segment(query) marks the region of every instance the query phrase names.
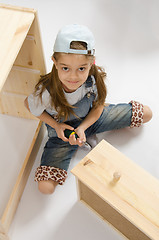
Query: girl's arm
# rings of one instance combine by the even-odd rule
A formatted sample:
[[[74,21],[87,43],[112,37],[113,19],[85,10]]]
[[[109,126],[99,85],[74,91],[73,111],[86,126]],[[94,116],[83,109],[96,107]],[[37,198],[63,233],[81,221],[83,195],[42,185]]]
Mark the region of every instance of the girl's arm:
[[[68,125],[63,123],[59,123],[55,120],[45,111],[41,114],[41,115],[37,117],[39,119],[47,124],[56,130],[57,136],[63,140],[64,141],[66,142],[70,141],[64,136],[64,130],[67,129],[74,130],[74,128]],[[30,111],[28,102],[28,98],[26,98],[24,102],[25,107]]]
[[[104,107],[104,105],[100,105],[96,108],[92,108],[88,115],[86,117],[82,122],[78,128],[77,129],[79,128],[84,130],[84,131],[96,122],[99,118],[103,111]]]
[[[85,133],[84,133],[87,128],[88,128],[96,122],[99,118],[103,111],[104,107],[104,105],[100,105],[96,108],[92,108],[88,115],[86,117],[78,127],[78,128],[75,129],[75,131],[79,137],[80,138],[76,138],[78,139],[76,140],[74,135],[70,136],[69,140],[70,144],[74,145],[77,144],[80,146],[82,146],[82,142],[85,142],[86,140]]]

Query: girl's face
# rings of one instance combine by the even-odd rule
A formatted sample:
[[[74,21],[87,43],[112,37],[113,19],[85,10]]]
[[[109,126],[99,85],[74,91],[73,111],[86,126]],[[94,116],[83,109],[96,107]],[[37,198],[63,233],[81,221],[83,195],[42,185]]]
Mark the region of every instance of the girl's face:
[[[73,92],[79,88],[87,79],[88,77],[89,71],[93,63],[93,59],[92,61],[84,55],[76,54],[70,54],[60,53],[57,60],[56,61],[54,57],[51,59],[53,59],[56,69],[57,69],[59,78],[62,83],[63,87],[66,92]]]

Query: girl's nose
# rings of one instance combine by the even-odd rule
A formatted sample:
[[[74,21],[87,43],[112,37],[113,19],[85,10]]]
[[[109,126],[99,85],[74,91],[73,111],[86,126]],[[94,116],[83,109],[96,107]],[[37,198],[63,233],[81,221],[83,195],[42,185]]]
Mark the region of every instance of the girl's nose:
[[[71,71],[70,73],[70,77],[71,79],[75,79],[77,76],[77,72],[75,71]]]

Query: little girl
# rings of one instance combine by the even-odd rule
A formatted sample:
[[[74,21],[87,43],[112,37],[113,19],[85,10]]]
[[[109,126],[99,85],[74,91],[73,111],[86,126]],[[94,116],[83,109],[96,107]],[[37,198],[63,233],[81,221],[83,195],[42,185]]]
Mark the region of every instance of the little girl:
[[[88,28],[84,26],[74,24],[63,27],[58,34],[54,46],[54,53],[52,57],[54,64],[51,72],[41,77],[38,83],[35,87],[34,93],[27,97],[25,101],[25,105],[30,112],[46,124],[48,132],[48,140],[46,144],[42,155],[40,168],[38,166],[35,176],[35,181],[37,181],[40,192],[47,194],[53,193],[57,184],[63,185],[67,176],[67,171],[71,159],[78,147],[83,145],[87,138],[101,132],[128,127],[138,127],[143,123],[148,122],[152,116],[152,112],[148,106],[144,106],[136,101],[132,101],[127,104],[105,104],[107,92],[104,81],[106,74],[103,69],[95,65],[95,60],[94,37]],[[72,133],[68,139],[65,135],[65,129],[71,130],[78,135],[77,139]]]

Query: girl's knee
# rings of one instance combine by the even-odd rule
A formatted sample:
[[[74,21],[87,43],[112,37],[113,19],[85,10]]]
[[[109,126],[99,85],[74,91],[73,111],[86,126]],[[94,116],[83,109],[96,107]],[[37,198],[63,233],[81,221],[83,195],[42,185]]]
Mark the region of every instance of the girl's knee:
[[[151,120],[152,116],[152,112],[150,108],[148,106],[144,105],[143,112],[143,122],[145,123]]]
[[[52,194],[55,190],[56,187],[58,183],[57,183],[50,179],[51,180],[43,181],[38,182],[38,188],[41,193],[46,194]]]

